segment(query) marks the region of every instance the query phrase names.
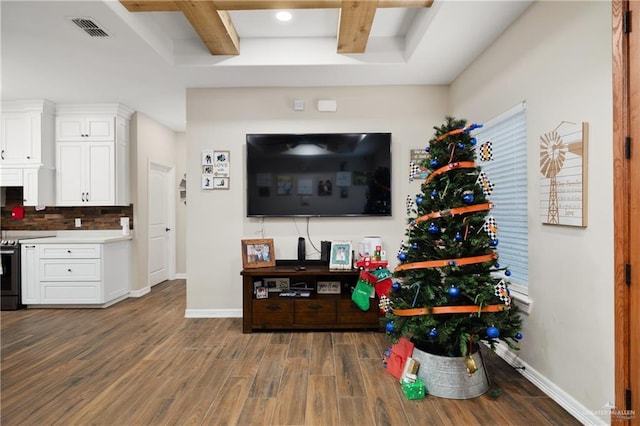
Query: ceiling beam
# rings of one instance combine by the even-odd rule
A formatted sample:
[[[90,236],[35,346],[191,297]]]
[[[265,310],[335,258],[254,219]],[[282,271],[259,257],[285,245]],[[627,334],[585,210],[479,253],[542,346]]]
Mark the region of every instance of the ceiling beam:
[[[378,0],[343,0],[339,20],[338,43],[337,52],[342,54],[349,53],[364,53],[366,47],[378,4]]]
[[[177,0],[176,3],[187,19],[198,34],[212,55],[239,55],[239,38],[228,12],[219,10],[215,6],[214,1],[210,0]]]
[[[342,8],[342,0],[211,0],[217,10],[259,10],[282,9],[313,9]],[[131,12],[177,11],[181,11],[175,0],[121,0],[120,2]],[[433,0],[378,0],[377,8],[423,8],[432,6]]]

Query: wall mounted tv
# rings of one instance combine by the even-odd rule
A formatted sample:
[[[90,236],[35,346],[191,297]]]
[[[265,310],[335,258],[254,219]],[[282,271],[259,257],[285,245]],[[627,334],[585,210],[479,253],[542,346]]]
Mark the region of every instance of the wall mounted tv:
[[[247,152],[246,162],[247,217],[295,216],[310,217],[372,216],[390,216],[392,212],[391,197],[391,133],[316,133],[312,134],[246,134]]]

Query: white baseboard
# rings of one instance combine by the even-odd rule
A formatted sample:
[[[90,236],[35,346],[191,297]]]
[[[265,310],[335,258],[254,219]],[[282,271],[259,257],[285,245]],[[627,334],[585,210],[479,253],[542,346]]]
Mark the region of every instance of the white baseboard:
[[[242,318],[242,309],[187,309],[185,312],[185,318]]]
[[[138,290],[131,290],[129,293],[129,297],[141,297],[149,293],[150,291],[150,287],[145,287],[145,288]]]
[[[175,275],[175,279],[187,279],[187,274],[185,273],[176,273]]]
[[[597,413],[589,409],[576,400],[574,398],[522,360],[504,344],[500,344],[496,346],[496,354],[513,367],[518,367],[518,371],[532,383],[584,425],[609,425],[607,410],[605,407]],[[607,420],[603,420],[604,416]]]

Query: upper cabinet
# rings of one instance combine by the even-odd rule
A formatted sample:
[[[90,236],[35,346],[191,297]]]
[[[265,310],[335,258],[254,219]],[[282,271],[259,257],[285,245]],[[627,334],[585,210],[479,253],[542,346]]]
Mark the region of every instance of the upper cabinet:
[[[2,103],[0,149],[0,167],[27,166],[43,166],[53,169],[55,162],[54,157],[55,153],[54,138],[54,103],[45,100],[14,101]]]
[[[56,118],[56,141],[115,141],[115,115],[58,115]]]
[[[115,104],[103,104],[99,105],[58,105],[56,119],[56,206],[91,206],[130,205],[129,182],[130,177],[129,166],[129,123],[132,111],[123,105]]]

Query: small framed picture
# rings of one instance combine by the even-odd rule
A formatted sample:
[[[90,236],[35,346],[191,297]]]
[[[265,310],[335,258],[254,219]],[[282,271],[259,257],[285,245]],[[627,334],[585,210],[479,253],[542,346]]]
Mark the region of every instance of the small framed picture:
[[[268,291],[267,287],[257,287],[256,292],[256,299],[267,299],[268,297]]]
[[[213,163],[213,151],[211,150],[203,150],[202,153],[202,165],[212,165]]]
[[[225,189],[225,190],[229,189],[229,182],[230,178],[228,177],[213,177],[213,189]]]
[[[242,256],[243,269],[267,267],[275,267],[275,256],[273,239],[248,239],[246,240],[241,240]]]
[[[213,166],[211,165],[203,165],[202,168],[202,174],[213,174]]]
[[[317,294],[341,294],[341,285],[340,281],[317,281]]]
[[[352,269],[352,246],[350,241],[332,241],[331,246],[331,252],[329,270],[348,270]]]
[[[202,184],[201,188],[204,189],[213,189],[214,187],[214,180],[213,175],[206,174],[202,174]]]
[[[290,282],[289,278],[265,278],[264,281],[267,288],[269,292],[280,292],[289,290],[289,286]]]

